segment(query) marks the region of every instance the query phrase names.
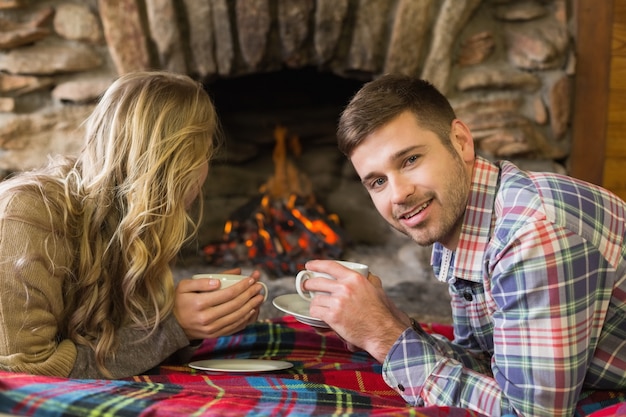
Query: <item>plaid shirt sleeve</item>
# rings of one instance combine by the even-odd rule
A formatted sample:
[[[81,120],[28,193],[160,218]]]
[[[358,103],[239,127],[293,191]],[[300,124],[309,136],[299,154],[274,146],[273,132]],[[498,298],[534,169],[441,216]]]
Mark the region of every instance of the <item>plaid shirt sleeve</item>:
[[[384,365],[385,380],[410,403],[417,405],[453,405],[468,408],[493,417],[505,415],[538,416],[571,416],[582,388],[626,388],[625,360],[626,321],[626,263],[624,259],[624,203],[606,193],[568,179],[547,177],[558,182],[545,187],[541,178],[532,183],[527,179],[509,184],[496,201],[496,221],[488,243],[483,251],[482,282],[450,279],[455,326],[455,342],[449,342],[410,330],[405,331],[391,350]],[[459,280],[469,284],[460,291]],[[480,352],[488,359],[480,360]]]
[[[387,384],[397,390],[407,402],[415,406],[432,405],[456,405],[464,408],[477,409],[477,405],[482,409],[494,409],[494,401],[499,402],[500,390],[490,374],[489,357],[477,351],[466,350],[438,335],[429,335],[422,332],[416,332],[412,329],[407,329],[397,341],[388,355],[383,367],[383,376]],[[490,394],[479,398],[478,393],[485,390]],[[423,394],[428,391],[428,395]]]

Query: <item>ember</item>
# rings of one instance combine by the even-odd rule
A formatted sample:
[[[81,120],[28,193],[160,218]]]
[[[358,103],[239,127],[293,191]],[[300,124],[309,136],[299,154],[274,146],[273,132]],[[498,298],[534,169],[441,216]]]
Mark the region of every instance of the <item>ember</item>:
[[[274,133],[276,144],[273,155],[276,173],[260,188],[260,194],[232,213],[225,225],[222,241],[208,245],[204,249],[208,262],[217,266],[231,267],[243,264],[250,264],[262,268],[271,275],[293,275],[303,268],[305,261],[312,259],[336,259],[341,257],[346,241],[345,235],[339,224],[339,218],[335,215],[326,213],[323,207],[316,202],[309,180],[301,174],[287,156],[287,148],[296,157],[300,155],[301,150],[298,138],[294,135],[287,141],[286,128],[277,126]]]

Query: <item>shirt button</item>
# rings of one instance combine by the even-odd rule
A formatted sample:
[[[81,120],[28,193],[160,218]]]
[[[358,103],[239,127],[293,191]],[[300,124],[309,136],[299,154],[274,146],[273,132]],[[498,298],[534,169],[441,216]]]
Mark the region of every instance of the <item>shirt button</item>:
[[[465,292],[463,295],[464,299],[467,301],[472,301],[473,299],[473,297],[471,293],[469,292]]]
[[[403,385],[401,384],[399,384],[398,387],[399,390],[403,392],[405,391],[405,389]]]

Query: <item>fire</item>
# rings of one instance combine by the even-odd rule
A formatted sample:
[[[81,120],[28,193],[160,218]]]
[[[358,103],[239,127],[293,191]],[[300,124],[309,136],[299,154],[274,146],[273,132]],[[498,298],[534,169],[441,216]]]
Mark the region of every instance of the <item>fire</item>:
[[[340,240],[339,236],[331,229],[325,221],[319,220],[311,220],[307,218],[297,209],[293,209],[292,212],[295,217],[309,230],[313,233],[322,236],[325,241],[330,244],[337,244]]]
[[[310,259],[336,259],[341,256],[346,241],[343,230],[340,228],[338,216],[326,213],[323,207],[316,202],[310,181],[297,168],[287,155],[288,148],[295,157],[300,157],[301,147],[297,136],[287,137],[287,129],[282,126],[276,126],[274,133],[276,144],[273,154],[275,172],[260,189],[260,195],[236,211],[238,217],[229,219],[225,224],[222,241],[205,247],[204,252],[209,262],[216,265],[233,266],[249,263],[262,268],[272,275],[294,274],[303,267],[305,262]]]

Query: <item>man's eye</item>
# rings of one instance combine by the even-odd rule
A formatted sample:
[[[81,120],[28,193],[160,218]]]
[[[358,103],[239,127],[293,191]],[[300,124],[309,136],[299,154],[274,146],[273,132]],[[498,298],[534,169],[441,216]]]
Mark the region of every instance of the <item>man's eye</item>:
[[[384,185],[385,181],[385,179],[383,178],[376,178],[372,183],[372,188],[376,188],[381,186]]]
[[[413,155],[408,158],[407,159],[407,164],[412,164],[416,162],[418,158],[418,155]]]

